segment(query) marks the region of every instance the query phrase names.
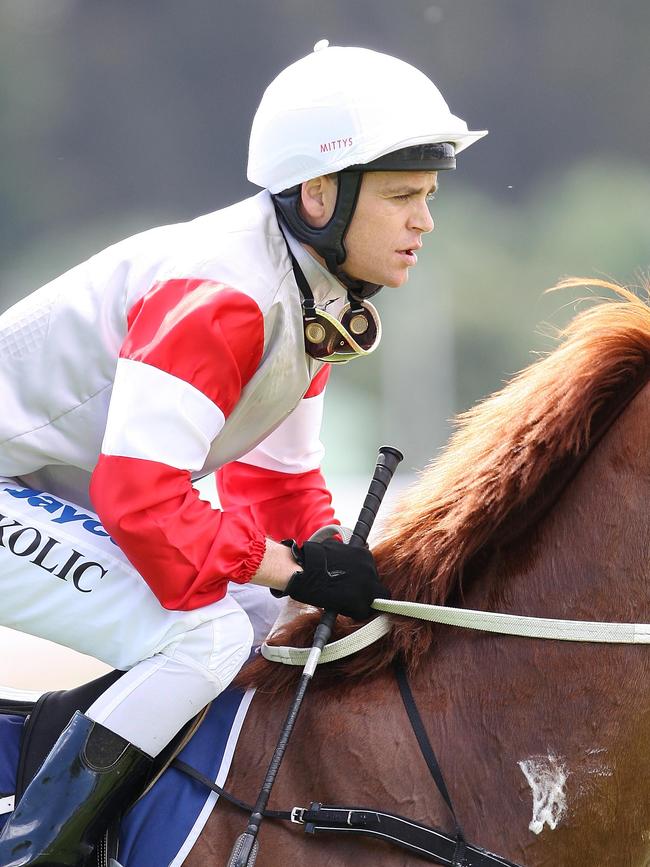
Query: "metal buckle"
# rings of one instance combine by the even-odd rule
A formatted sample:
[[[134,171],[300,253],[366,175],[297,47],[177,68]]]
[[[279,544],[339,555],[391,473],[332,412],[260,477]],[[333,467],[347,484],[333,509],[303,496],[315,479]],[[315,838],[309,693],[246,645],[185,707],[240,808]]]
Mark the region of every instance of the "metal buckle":
[[[298,807],[294,807],[291,811],[291,822],[298,824],[304,824],[304,814],[307,808]]]

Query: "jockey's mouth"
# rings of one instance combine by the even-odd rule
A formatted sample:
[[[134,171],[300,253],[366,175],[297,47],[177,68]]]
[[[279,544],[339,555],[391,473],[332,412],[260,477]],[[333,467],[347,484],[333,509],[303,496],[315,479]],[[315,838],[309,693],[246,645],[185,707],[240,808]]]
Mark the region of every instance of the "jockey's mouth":
[[[417,256],[415,251],[420,249],[422,247],[422,243],[420,242],[411,247],[402,249],[397,251],[398,255],[399,255],[405,259],[409,265],[415,265],[417,262]]]

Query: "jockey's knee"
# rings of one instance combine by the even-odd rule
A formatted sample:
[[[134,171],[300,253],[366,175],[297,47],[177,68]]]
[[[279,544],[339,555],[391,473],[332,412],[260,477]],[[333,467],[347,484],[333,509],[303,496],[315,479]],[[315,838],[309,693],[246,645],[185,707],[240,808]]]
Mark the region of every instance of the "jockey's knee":
[[[181,728],[224,690],[249,657],[253,640],[253,629],[245,612],[234,601],[227,598],[188,617],[186,623],[188,628],[159,650],[132,667],[97,700],[88,711],[88,716],[137,746],[151,757],[157,755]],[[191,628],[200,616],[211,617]]]
[[[253,628],[247,614],[238,606],[233,606],[224,614],[216,618],[205,622],[187,632],[161,653],[176,665],[190,669],[194,676],[198,675],[205,682],[204,686],[214,693],[213,698],[227,687],[250,656],[254,638]]]

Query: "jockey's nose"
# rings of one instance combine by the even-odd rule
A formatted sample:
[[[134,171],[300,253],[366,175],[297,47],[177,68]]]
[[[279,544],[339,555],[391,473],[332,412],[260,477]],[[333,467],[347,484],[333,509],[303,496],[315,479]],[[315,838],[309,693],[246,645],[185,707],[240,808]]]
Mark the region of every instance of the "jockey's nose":
[[[427,233],[432,231],[434,227],[434,222],[430,212],[428,203],[424,200],[417,203],[417,207],[414,211],[411,217],[409,228],[415,229],[422,233]]]

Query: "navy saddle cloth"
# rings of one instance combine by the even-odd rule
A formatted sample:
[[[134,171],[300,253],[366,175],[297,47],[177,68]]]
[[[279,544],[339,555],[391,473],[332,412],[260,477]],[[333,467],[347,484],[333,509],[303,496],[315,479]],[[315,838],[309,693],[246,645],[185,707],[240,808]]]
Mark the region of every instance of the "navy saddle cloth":
[[[155,784],[122,818],[116,862],[122,867],[162,867],[166,865],[180,865],[217,801],[217,796],[176,768],[169,767]],[[15,795],[16,803],[76,710],[85,712],[98,696],[121,676],[121,672],[113,672],[73,690],[46,693],[35,703],[8,700],[0,697],[0,829],[11,812],[11,796]],[[213,702],[201,724],[179,754],[181,759],[211,779],[220,783],[225,780],[236,742],[252,693],[245,694],[240,690],[228,689]],[[184,729],[156,761],[154,776],[166,765],[172,752],[185,735]]]

